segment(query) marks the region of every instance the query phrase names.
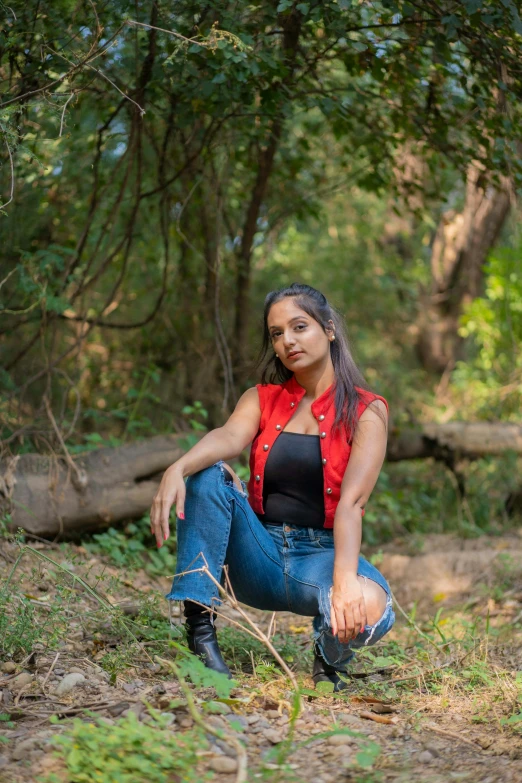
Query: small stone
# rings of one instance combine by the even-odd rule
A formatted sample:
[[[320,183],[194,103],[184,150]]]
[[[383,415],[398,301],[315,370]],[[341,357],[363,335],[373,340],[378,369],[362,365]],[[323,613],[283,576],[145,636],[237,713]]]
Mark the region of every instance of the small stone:
[[[31,738],[22,741],[16,745],[12,753],[12,758],[14,761],[18,761],[29,758],[29,753],[34,750],[35,746],[38,742]]]
[[[57,668],[53,669],[53,674],[54,674],[59,677],[64,676],[65,674],[65,669],[59,667],[55,667]]]
[[[5,766],[9,763],[9,761],[8,757],[4,755],[0,755],[0,768],[4,767]]]
[[[145,711],[145,707],[143,703],[141,702],[137,702],[133,704],[132,704],[130,708],[129,707],[129,712],[133,712],[140,720],[142,718]]]
[[[45,754],[44,750],[37,748],[32,750],[29,754],[29,758],[31,762],[33,762],[37,761],[45,755]]]
[[[276,729],[270,728],[263,731],[263,735],[267,740],[273,744],[277,744],[283,741],[284,737],[282,733]]]
[[[33,675],[27,672],[22,672],[13,679],[10,684],[11,689],[17,691],[28,685],[33,681],[34,677]]]
[[[225,742],[225,741],[218,738],[214,738],[212,743],[218,751],[227,756],[232,758],[236,758],[236,750],[230,745]]]
[[[266,715],[268,718],[275,719],[281,717],[280,712],[279,714],[278,710],[272,709],[270,709],[266,711]]]
[[[16,670],[16,664],[12,661],[6,661],[0,665],[0,669],[3,673],[10,674],[14,673]]]
[[[221,756],[216,756],[210,759],[209,765],[212,770],[219,773],[234,773],[237,769],[237,760],[228,756],[220,755]]]
[[[351,713],[346,713],[344,712],[339,714],[339,719],[343,724],[350,725],[354,725],[360,726],[363,721],[357,716]]]
[[[345,745],[353,743],[353,738],[348,735],[339,734],[335,734],[330,736],[327,740],[327,744],[331,746],[336,746]]]
[[[122,687],[125,692],[129,694],[133,694],[136,690],[136,686],[132,683],[124,683]]]
[[[222,730],[228,728],[224,718],[218,715],[212,715],[207,718],[207,723],[214,728]]]
[[[172,713],[164,713],[160,713],[160,714],[166,726],[169,726],[176,722],[176,716]]]
[[[232,726],[232,728],[242,727],[239,730],[243,731],[248,728],[248,722],[244,716],[232,713],[225,716],[225,717],[229,722]],[[234,724],[238,724],[235,727]]]
[[[56,695],[64,695],[72,691],[76,687],[86,681],[85,675],[77,672],[73,673],[67,674],[56,688]]]
[[[232,710],[228,704],[222,702],[214,701],[209,701],[207,704],[208,711],[213,714],[219,714],[226,715],[231,714]]]
[[[0,700],[1,703],[5,705],[9,705],[13,702],[13,698],[12,693],[11,691],[7,689],[3,689],[1,693]]]
[[[116,704],[114,704],[108,707],[107,710],[112,717],[116,717],[120,716],[123,712],[129,708],[130,706],[129,702],[122,701]]]
[[[179,720],[179,726],[182,728],[188,728],[186,729],[192,728],[194,722],[191,716],[185,716]]]
[[[254,714],[246,716],[246,719],[249,725],[253,725],[259,721],[261,716],[258,714]]]
[[[79,673],[85,675],[85,674],[84,670],[78,667],[77,667],[74,666],[69,668],[69,673]]]
[[[419,762],[424,764],[429,763],[434,759],[434,755],[428,750],[424,750],[419,754],[418,759]]]

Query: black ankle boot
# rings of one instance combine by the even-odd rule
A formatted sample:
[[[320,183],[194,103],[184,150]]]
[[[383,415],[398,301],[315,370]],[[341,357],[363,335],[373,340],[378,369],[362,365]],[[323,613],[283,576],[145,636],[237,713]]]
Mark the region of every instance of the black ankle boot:
[[[207,611],[190,617],[187,617],[185,621],[185,627],[187,635],[188,646],[191,652],[199,656],[207,667],[215,671],[226,674],[229,679],[233,679],[229,668],[224,661],[219,650],[213,618]]]
[[[333,691],[336,692],[346,689],[348,687],[348,683],[342,680],[334,667],[327,663],[321,654],[317,645],[314,645],[314,659],[312,677],[316,686],[322,682],[333,683]],[[340,674],[346,674],[342,670]]]

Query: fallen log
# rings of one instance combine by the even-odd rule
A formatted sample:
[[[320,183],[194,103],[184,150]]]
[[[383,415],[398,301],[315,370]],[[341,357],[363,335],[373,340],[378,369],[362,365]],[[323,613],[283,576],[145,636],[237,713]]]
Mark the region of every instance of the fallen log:
[[[74,538],[84,532],[104,529],[124,519],[139,518],[149,509],[164,470],[187,450],[181,446],[185,436],[179,434],[153,437],[114,448],[106,447],[96,449],[74,459],[75,470],[64,458],[54,455],[23,454],[0,462],[0,511],[11,514],[10,530],[22,527],[28,532],[44,537]]]
[[[33,534],[44,537],[74,538],[83,533],[104,529],[122,520],[138,518],[148,511],[164,470],[186,451],[186,434],[153,437],[115,448],[103,447],[68,460],[56,455],[23,454],[3,459],[0,463],[0,513],[10,513],[9,529],[14,530],[20,527]],[[474,459],[488,455],[500,454],[508,450],[522,453],[522,426],[506,423],[481,423],[451,422],[444,424],[425,424],[414,430],[401,432],[392,428],[388,443],[387,460],[391,462],[408,459],[432,458],[448,462],[463,458]]]
[[[450,457],[474,459],[490,455],[498,455],[510,450],[522,454],[522,425],[503,422],[474,422],[454,421],[442,424],[430,423],[419,425],[417,429],[402,432],[392,429],[389,436],[386,459],[390,462],[431,457],[446,462]]]

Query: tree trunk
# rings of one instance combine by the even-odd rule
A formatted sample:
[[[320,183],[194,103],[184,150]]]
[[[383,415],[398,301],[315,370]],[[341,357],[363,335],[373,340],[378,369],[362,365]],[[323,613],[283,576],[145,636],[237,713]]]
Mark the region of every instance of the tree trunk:
[[[72,470],[62,457],[27,454],[0,461],[0,511],[11,513],[11,529],[22,527],[29,532],[42,536],[73,537],[82,532],[103,529],[123,519],[138,518],[149,509],[163,472],[185,452],[182,435],[157,436],[135,443],[114,448],[103,448],[92,451],[74,461],[77,470]]]
[[[487,256],[497,239],[509,212],[512,188],[508,177],[502,177],[500,190],[489,185],[487,175],[474,163],[468,167],[465,203],[462,213],[451,210],[444,213],[437,230],[433,244],[431,257],[432,287],[431,293],[420,312],[416,350],[420,361],[425,369],[438,373],[452,367],[460,356],[462,341],[458,334],[458,322],[464,305],[482,294],[483,276],[483,266]]]
[[[25,454],[0,461],[0,512],[11,514],[10,529],[23,528],[28,532],[45,537],[73,538],[84,532],[100,530],[123,520],[140,517],[149,510],[163,472],[185,452],[182,435],[152,437],[137,443],[92,451],[69,464],[61,457]],[[388,444],[387,460],[391,462],[407,459],[432,458],[449,463],[457,459],[499,454],[511,450],[522,455],[522,426],[505,423],[477,423],[452,422],[445,424],[425,424],[414,430],[402,433],[392,430]]]
[[[237,264],[234,342],[234,366],[239,368],[237,379],[240,385],[244,371],[249,368],[246,357],[248,325],[250,308],[248,302],[250,286],[252,249],[260,211],[267,189],[270,176],[273,169],[274,159],[283,129],[284,116],[280,106],[279,111],[274,117],[268,140],[261,150],[258,161],[257,172],[244,223]],[[282,80],[281,101],[282,102],[294,75],[295,61],[301,27],[302,15],[296,10],[282,17],[284,60],[289,74]]]

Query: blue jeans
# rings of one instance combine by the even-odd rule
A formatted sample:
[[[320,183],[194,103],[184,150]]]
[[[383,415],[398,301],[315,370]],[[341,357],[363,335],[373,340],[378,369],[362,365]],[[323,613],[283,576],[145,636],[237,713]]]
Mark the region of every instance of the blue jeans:
[[[387,592],[387,604],[379,621],[373,625],[366,625],[363,632],[347,643],[342,643],[331,633],[330,616],[330,597],[332,588],[334,555],[333,530],[281,525],[263,525],[249,505],[246,483],[241,480],[243,491],[239,490],[224,467],[224,460],[186,477],[185,520],[177,518],[177,566],[171,589],[166,598],[170,600],[193,600],[209,606],[221,603],[218,588],[206,574],[196,571],[207,563],[210,573],[224,586],[223,564],[227,564],[229,576],[236,598],[248,606],[267,611],[288,611],[313,618],[313,638],[326,661],[341,672],[354,655],[354,649],[375,643],[389,631],[395,620],[389,585],[379,571],[363,557],[359,557],[358,574],[377,582]]]

